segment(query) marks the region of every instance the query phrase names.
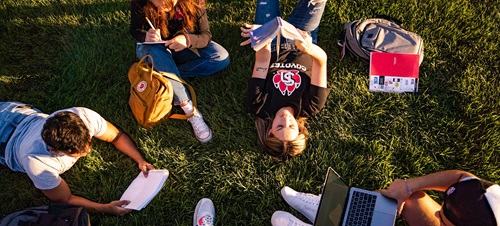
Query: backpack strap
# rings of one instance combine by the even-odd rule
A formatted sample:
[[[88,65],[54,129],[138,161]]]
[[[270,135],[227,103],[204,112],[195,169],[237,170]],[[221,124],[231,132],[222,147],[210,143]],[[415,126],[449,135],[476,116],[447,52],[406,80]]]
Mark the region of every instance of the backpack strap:
[[[0,226],[8,226],[12,225],[23,226],[30,226],[34,224],[41,214],[45,213],[47,212],[49,207],[47,206],[39,206],[37,207],[32,207],[20,210],[17,211],[9,214],[0,220]]]
[[[353,21],[344,23],[344,28],[341,35],[340,39],[338,41],[338,45],[341,47],[340,60],[345,56],[345,50],[346,48],[357,57],[365,58],[370,56],[364,56],[367,54],[363,52],[360,46],[361,45],[358,40],[359,39],[359,35],[357,31],[360,26],[365,26],[365,24],[375,19],[371,18],[373,19],[357,20]]]
[[[193,88],[182,79],[172,73],[162,72],[157,72],[162,75],[161,76],[161,77],[154,73],[150,73],[154,76],[161,80],[167,78],[169,78],[173,80],[181,83],[185,85],[188,89],[190,93],[191,99],[192,102],[194,107],[197,108],[197,105],[196,96]],[[190,118],[194,116],[194,110],[193,113],[189,115],[177,114],[171,114],[168,118],[185,120]],[[150,55],[148,55],[144,56],[139,63],[140,65],[144,59],[148,56],[151,63],[151,70],[154,70],[154,61],[152,56]]]
[[[187,87],[190,93],[191,99],[192,102],[194,107],[197,108],[197,102],[195,93],[193,88],[182,79],[178,77],[174,74],[172,73],[160,72],[161,75],[181,83]],[[182,120],[190,118],[194,116],[194,112],[189,115],[177,114],[173,114],[168,118],[176,119],[180,119]]]
[[[49,206],[48,213],[41,215],[37,223],[42,226],[42,225],[63,226],[89,226],[90,224],[89,217],[85,207],[79,206],[63,203],[53,203]]]
[[[340,46],[340,51],[339,60],[341,60],[343,59],[345,55],[346,41],[346,29],[344,25],[344,28],[340,36],[340,37],[337,42],[338,46]]]

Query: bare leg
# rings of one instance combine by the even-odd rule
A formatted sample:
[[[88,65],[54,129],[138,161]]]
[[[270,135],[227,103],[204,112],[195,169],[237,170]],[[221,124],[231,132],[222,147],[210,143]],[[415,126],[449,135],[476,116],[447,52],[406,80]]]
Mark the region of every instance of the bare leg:
[[[424,192],[419,191],[413,193],[405,202],[403,210],[401,215],[410,226],[431,226],[440,225],[440,219],[438,213],[441,209],[441,205],[439,204]]]

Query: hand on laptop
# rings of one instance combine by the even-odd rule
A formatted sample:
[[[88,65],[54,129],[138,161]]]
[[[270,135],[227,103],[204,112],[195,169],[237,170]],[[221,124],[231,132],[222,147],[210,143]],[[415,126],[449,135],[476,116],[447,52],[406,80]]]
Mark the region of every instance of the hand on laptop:
[[[411,189],[410,191],[408,186],[407,188],[407,181],[405,180],[397,179],[392,182],[388,188],[380,190],[380,193],[386,196],[394,199],[397,200],[398,204],[397,213],[400,214],[403,208],[405,202],[409,197],[411,194]]]

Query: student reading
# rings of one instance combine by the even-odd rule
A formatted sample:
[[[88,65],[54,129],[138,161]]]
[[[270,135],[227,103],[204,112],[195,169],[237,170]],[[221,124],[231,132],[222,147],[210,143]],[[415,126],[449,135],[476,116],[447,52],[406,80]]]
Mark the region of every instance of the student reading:
[[[327,87],[327,55],[316,43],[316,34],[325,6],[326,0],[300,0],[287,20],[291,24],[295,26],[307,41],[304,43],[285,39],[280,40],[281,46],[276,46],[276,40],[255,52],[255,62],[252,74],[248,84],[247,102],[251,111],[255,116],[255,123],[258,135],[258,141],[268,154],[278,161],[282,161],[288,157],[300,155],[306,147],[306,141],[308,137],[308,131],[305,125],[308,117],[316,114],[323,108],[330,91]],[[250,32],[265,23],[280,16],[279,0],[257,0],[255,20],[253,26],[245,23],[241,29],[241,36],[245,38],[250,37]],[[250,43],[249,39],[239,44],[243,46]],[[276,48],[280,48],[278,57],[276,53]]]

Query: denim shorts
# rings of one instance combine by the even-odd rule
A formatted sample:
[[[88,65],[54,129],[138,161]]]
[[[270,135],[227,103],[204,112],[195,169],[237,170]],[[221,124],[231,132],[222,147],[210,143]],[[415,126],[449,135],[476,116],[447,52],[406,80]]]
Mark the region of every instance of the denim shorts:
[[[32,114],[42,112],[35,108],[30,105],[18,102],[0,102],[0,163],[4,163],[5,148],[8,141],[11,136],[14,132],[17,126],[23,119]]]

